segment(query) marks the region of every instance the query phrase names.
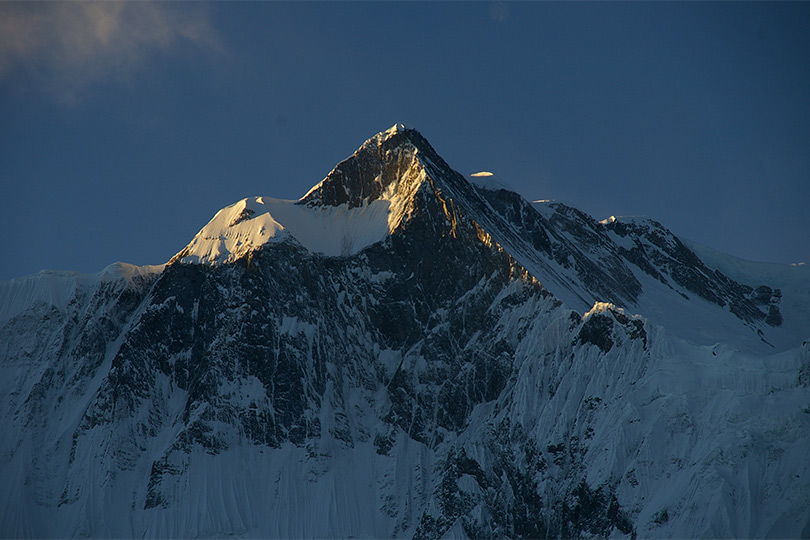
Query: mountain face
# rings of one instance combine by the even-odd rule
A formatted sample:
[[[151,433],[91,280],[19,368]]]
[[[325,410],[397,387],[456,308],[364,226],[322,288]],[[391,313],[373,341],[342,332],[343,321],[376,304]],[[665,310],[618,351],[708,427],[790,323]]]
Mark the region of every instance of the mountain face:
[[[0,284],[0,477],[0,536],[194,537],[235,535],[253,537],[591,537],[810,536],[810,352],[808,303],[810,277],[804,267],[782,267],[772,273],[687,244],[652,219],[597,220],[562,202],[528,202],[499,183],[468,180],[450,168],[418,132],[398,125],[368,140],[298,202],[254,197],[224,208],[166,266],[150,267],[113,266],[96,276],[46,272]]]

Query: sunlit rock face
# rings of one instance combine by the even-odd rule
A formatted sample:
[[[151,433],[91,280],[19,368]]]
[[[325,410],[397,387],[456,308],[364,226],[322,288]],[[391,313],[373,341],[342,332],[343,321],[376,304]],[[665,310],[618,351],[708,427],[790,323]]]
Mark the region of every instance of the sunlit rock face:
[[[792,296],[810,281],[801,267],[773,282],[737,282],[705,262],[663,226],[646,218],[595,220],[570,205],[547,201],[530,204],[493,174],[467,178],[452,170],[417,131],[398,125],[369,139],[298,202],[256,197],[224,208],[164,267],[114,266],[97,275],[41,274],[0,284],[0,477],[0,532],[1,536],[188,537],[211,536],[280,537],[592,537],[801,536],[810,533],[810,480],[805,450],[810,446],[810,346],[797,328],[810,328],[810,319]]]

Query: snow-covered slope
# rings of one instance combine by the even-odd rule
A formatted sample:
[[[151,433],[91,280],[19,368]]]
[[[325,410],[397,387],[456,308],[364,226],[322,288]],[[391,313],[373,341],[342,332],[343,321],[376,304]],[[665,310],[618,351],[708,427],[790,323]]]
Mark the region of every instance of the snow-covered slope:
[[[738,282],[705,263],[679,239],[659,223],[648,218],[614,218],[598,221],[567,203],[556,201],[540,201],[530,204],[517,194],[507,190],[478,189],[495,213],[487,229],[527,270],[570,307],[585,313],[595,302],[609,301],[643,315],[655,324],[661,325],[685,339],[700,345],[724,343],[759,353],[777,352],[796,346],[804,337],[801,327],[810,327],[810,318],[806,312],[790,311],[791,325],[782,325],[785,318],[781,311],[782,293],[778,286],[751,275]],[[804,286],[810,289],[810,280],[804,279]]]
[[[38,305],[48,308],[52,307],[64,312],[70,302],[78,296],[85,295],[105,284],[124,282],[129,283],[151,279],[155,274],[159,274],[165,265],[155,265],[137,266],[126,263],[117,262],[110,265],[97,274],[83,274],[75,272],[44,270],[36,274],[14,279],[0,283],[0,325]]]
[[[371,244],[381,240],[388,234],[389,200],[376,200],[364,207],[350,208],[346,205],[327,208],[312,208],[300,205],[295,201],[254,197],[242,200],[219,211],[215,216],[174,259],[184,263],[202,263],[217,264],[231,262],[259,248],[269,242],[277,242],[292,237],[310,251],[332,256],[351,255]]]
[[[797,537],[810,535],[810,473],[805,455],[810,443],[810,344],[798,336],[808,327],[804,274],[769,273],[687,245],[653,220],[621,218],[599,222],[566,203],[529,203],[504,184],[479,175],[473,183],[451,169],[417,131],[398,125],[371,138],[297,202],[251,197],[223,209],[164,268],[118,266],[94,276],[47,272],[0,285],[0,536],[185,537],[655,537]]]
[[[810,267],[805,264],[797,264],[793,265],[748,261],[724,254],[709,247],[687,239],[681,240],[709,266],[742,283],[762,283],[779,290],[781,295],[780,310],[784,321],[772,332],[778,335],[773,338],[783,347],[790,347],[810,336]]]

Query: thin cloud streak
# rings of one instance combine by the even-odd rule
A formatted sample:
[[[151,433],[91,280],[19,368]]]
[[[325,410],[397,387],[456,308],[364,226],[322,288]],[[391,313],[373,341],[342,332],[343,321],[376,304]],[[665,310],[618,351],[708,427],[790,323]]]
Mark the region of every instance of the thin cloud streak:
[[[142,68],[152,54],[169,52],[172,48],[185,42],[211,52],[221,51],[220,42],[205,10],[185,5],[180,8],[171,5],[148,2],[91,2],[11,3],[0,2],[0,85],[12,82],[29,90],[31,85],[64,101],[75,101],[90,85],[108,80],[125,81]]]
[[[510,13],[509,6],[505,2],[501,1],[490,2],[490,15],[492,19],[498,23],[504,23],[509,17]]]

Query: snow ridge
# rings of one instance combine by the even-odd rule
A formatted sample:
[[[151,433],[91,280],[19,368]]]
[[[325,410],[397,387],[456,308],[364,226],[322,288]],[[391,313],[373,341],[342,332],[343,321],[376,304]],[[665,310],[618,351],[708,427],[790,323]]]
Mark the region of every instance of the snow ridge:
[[[374,243],[382,240],[389,232],[389,201],[383,200],[374,201],[363,207],[349,208],[346,204],[335,207],[308,207],[291,200],[284,200],[265,197],[253,197],[242,200],[219,211],[214,217],[195,237],[190,244],[171,260],[187,264],[195,263],[222,264],[234,261],[267,244],[293,239],[311,252],[334,256],[344,256],[351,255]]]
[[[152,265],[138,266],[117,261],[96,274],[86,274],[68,271],[44,270],[32,275],[0,282],[0,324],[13,318],[36,305],[56,308],[61,311],[65,309],[70,301],[80,294],[85,294],[104,283],[113,283],[121,281],[130,283],[138,279],[149,278],[162,272],[166,265]]]

